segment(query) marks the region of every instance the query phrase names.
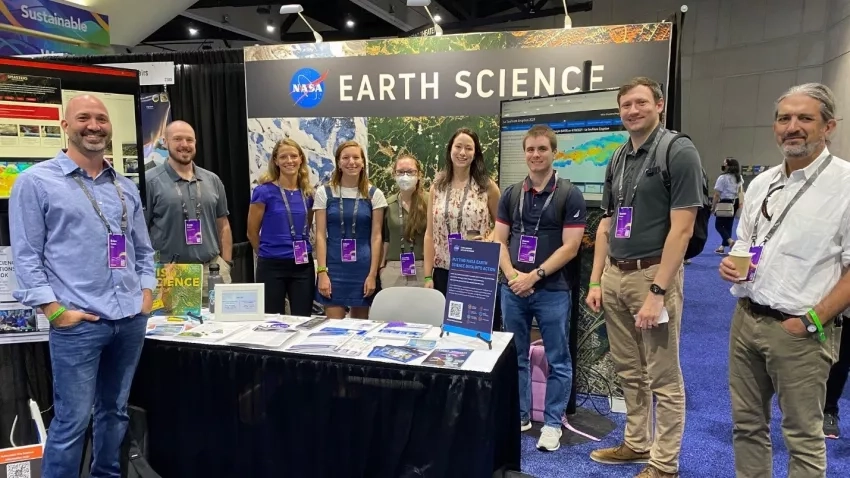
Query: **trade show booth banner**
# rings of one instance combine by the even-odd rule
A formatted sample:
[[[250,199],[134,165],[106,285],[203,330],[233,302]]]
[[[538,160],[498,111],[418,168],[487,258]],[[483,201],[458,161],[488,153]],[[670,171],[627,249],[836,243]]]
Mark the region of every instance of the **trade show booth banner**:
[[[245,48],[245,60],[250,176],[252,189],[265,169],[275,142],[288,137],[300,143],[308,158],[314,183],[324,183],[331,177],[335,148],[343,142],[354,139],[366,147],[370,181],[386,192],[393,192],[392,162],[401,152],[410,152],[421,161],[426,177],[426,188],[443,165],[447,140],[460,127],[472,128],[480,137],[488,171],[498,183],[499,125],[500,102],[507,99],[557,95],[581,91],[584,78],[589,75],[589,89],[615,88],[635,76],[645,76],[667,83],[673,26],[670,22],[581,28],[489,33],[307,44],[259,46]],[[583,309],[579,319],[579,367],[591,371],[582,382],[589,392],[608,394],[613,375],[602,318]],[[595,231],[595,225],[588,224],[588,233]]]

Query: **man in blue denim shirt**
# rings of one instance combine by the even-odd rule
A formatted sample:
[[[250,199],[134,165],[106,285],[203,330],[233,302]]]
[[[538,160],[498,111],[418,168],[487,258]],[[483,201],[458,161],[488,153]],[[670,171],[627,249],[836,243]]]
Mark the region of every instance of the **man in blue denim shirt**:
[[[152,306],[152,290],[156,284],[152,249],[145,223],[140,195],[133,182],[117,173],[104,158],[104,152],[113,132],[106,105],[93,96],[81,95],[68,102],[62,126],[68,139],[68,150],[23,172],[14,185],[10,201],[11,240],[19,288],[13,296],[24,305],[41,308],[50,320],[49,342],[54,385],[54,418],[50,424],[42,466],[44,478],[78,477],[85,432],[94,407],[93,461],[91,477],[120,477],[119,450],[128,424],[127,403],[131,384],[143,344],[147,318]]]
[[[507,281],[500,286],[503,321],[507,331],[513,333],[518,355],[520,402],[520,430],[530,430],[531,394],[529,354],[531,320],[536,318],[543,339],[549,370],[545,399],[544,424],[537,446],[540,450],[555,451],[560,445],[562,419],[572,388],[572,363],[569,348],[569,321],[571,306],[570,280],[564,267],[578,253],[586,222],[586,206],[582,193],[566,181],[559,181],[553,167],[558,138],[549,126],[537,125],[528,130],[523,142],[529,174],[524,181],[508,187],[500,199],[495,230],[496,240],[502,243],[500,265]],[[514,188],[522,188],[515,195]],[[515,203],[511,196],[519,197]]]

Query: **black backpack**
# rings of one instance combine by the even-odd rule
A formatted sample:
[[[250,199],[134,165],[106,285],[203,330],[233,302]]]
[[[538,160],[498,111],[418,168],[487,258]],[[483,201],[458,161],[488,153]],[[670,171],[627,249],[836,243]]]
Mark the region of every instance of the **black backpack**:
[[[708,226],[711,215],[711,202],[708,185],[708,178],[703,168],[701,168],[702,178],[702,206],[698,208],[696,216],[692,235],[684,255],[685,261],[702,253],[708,238]],[[657,146],[655,164],[662,175],[662,179],[667,190],[671,191],[671,180],[669,172],[670,150],[673,143],[680,138],[691,138],[686,134],[661,128],[658,133],[662,135]],[[613,171],[615,167],[614,161],[619,157],[628,144],[628,140],[612,155],[611,169],[608,171]],[[658,157],[664,157],[665,161],[660,161]]]

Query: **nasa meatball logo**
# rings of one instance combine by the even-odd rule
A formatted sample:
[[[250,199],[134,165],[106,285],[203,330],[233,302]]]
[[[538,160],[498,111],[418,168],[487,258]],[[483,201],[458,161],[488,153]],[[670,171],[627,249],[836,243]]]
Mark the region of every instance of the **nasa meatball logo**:
[[[453,250],[456,252],[460,251],[460,246],[458,245],[454,245]]]
[[[293,76],[290,83],[290,93],[295,105],[308,109],[313,108],[320,104],[324,96],[325,90],[325,81],[329,72],[321,73],[311,68],[301,68]]]

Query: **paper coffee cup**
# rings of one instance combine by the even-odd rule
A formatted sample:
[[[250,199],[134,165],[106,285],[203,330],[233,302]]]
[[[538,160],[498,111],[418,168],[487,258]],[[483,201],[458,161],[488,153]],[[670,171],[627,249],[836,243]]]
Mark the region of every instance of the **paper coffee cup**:
[[[750,269],[753,253],[746,251],[736,251],[732,250],[728,255],[734,266],[738,274],[738,280],[746,280]]]

